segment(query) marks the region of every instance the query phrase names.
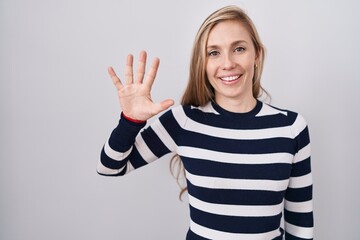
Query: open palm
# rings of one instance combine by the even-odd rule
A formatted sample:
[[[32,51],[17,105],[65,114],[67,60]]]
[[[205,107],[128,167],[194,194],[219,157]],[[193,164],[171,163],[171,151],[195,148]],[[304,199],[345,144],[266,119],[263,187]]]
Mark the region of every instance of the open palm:
[[[141,51],[139,58],[138,68],[137,69],[135,79],[133,73],[133,55],[129,54],[127,58],[125,73],[126,82],[124,85],[116,74],[113,68],[109,66],[108,72],[117,90],[120,104],[122,110],[125,115],[133,119],[145,121],[162,111],[167,109],[174,104],[174,101],[170,99],[165,100],[159,103],[153,103],[151,96],[151,89],[156,76],[159,65],[159,59],[155,58],[144,81],[147,55],[145,51]]]

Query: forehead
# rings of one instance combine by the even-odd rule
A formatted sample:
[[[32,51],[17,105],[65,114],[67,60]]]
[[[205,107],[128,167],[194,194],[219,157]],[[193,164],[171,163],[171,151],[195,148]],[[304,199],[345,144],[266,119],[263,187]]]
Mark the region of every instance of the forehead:
[[[209,33],[207,46],[208,45],[216,45],[222,43],[233,42],[238,41],[242,41],[250,43],[251,41],[251,37],[249,32],[245,24],[239,21],[235,20],[227,20],[216,24]]]

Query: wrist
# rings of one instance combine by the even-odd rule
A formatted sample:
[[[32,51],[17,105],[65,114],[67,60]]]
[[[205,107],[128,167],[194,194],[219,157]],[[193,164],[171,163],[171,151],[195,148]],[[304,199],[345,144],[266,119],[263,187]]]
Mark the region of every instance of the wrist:
[[[135,119],[130,117],[126,115],[122,112],[121,115],[122,117],[131,122],[136,123],[142,124],[140,123],[144,123],[147,121]]]

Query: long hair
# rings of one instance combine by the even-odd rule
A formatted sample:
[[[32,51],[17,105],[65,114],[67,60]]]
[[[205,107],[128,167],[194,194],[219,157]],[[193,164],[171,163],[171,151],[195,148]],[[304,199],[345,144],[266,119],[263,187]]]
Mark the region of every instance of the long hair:
[[[207,77],[206,70],[207,57],[206,48],[209,35],[215,25],[223,21],[234,20],[241,22],[245,27],[250,35],[255,49],[258,62],[254,67],[254,75],[252,81],[252,90],[254,98],[259,98],[264,93],[268,95],[261,85],[260,81],[262,73],[265,55],[265,50],[254,24],[247,14],[240,8],[236,6],[226,6],[214,12],[207,17],[200,27],[195,38],[192,51],[190,64],[188,84],[181,100],[181,105],[185,105],[202,106],[215,99],[215,95],[214,90]],[[177,179],[177,183],[181,186],[179,178],[181,174],[186,174],[180,157],[177,155],[171,159],[170,168],[172,175]],[[185,187],[181,187],[180,198],[187,189],[186,185]]]

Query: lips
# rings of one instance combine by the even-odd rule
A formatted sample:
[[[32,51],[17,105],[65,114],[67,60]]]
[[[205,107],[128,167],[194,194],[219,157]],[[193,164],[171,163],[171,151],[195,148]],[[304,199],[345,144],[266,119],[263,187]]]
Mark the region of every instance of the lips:
[[[232,82],[237,80],[242,76],[240,75],[234,75],[230,76],[220,77],[221,80],[227,82]]]

